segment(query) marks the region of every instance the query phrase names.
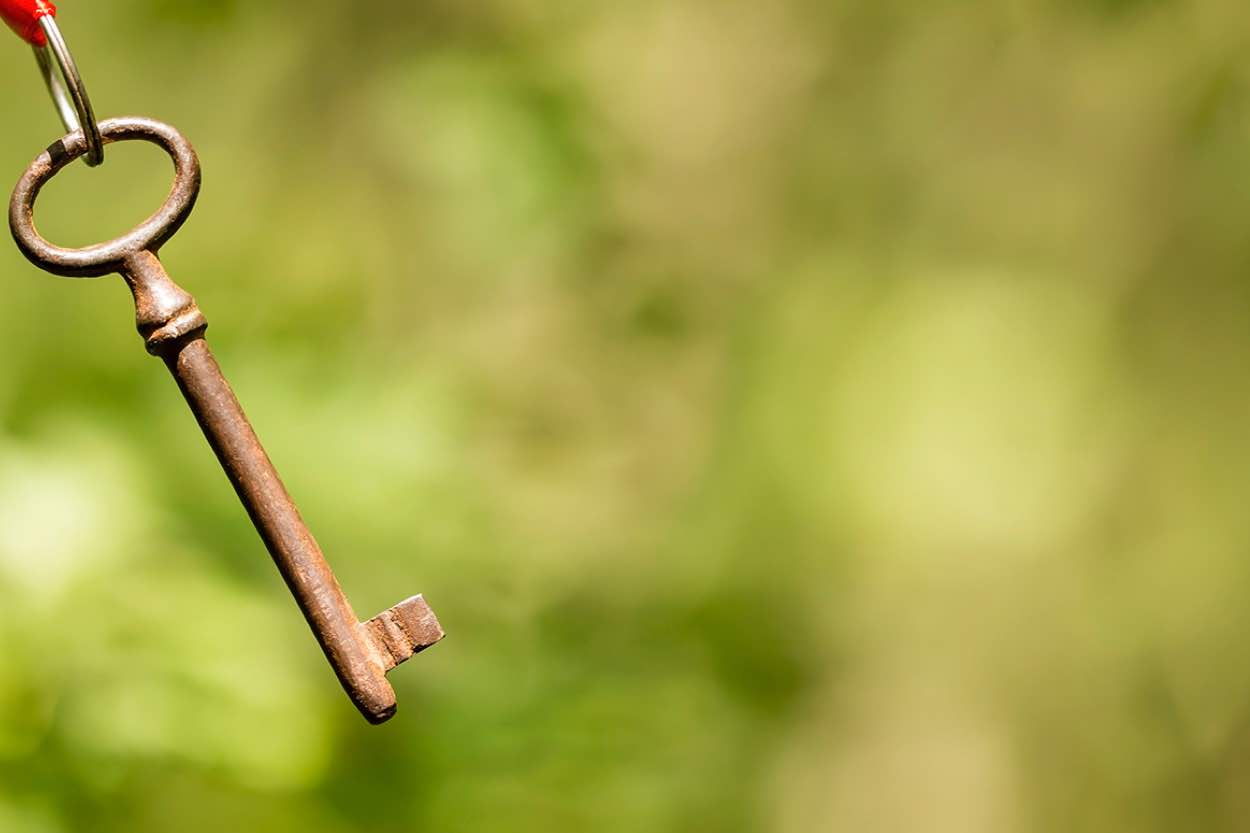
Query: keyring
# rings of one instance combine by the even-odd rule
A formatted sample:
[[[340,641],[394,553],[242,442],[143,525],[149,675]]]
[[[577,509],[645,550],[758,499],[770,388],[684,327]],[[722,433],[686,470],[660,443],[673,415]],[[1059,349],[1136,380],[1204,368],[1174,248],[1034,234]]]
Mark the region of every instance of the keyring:
[[[38,24],[45,37],[45,44],[32,47],[44,78],[67,132],[84,131],[86,143],[85,163],[93,167],[100,165],[104,158],[104,145],[88,94],[71,53],[52,14],[44,14],[38,18]],[[53,67],[59,68],[60,78]]]

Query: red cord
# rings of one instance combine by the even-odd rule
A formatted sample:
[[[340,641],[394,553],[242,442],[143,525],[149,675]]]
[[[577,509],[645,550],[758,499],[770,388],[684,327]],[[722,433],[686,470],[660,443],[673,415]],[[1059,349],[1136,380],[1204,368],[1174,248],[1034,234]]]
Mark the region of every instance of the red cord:
[[[39,23],[40,19],[45,16],[56,16],[56,6],[46,0],[0,0],[0,16],[9,27],[23,39],[35,46],[41,47],[46,45],[46,38]]]

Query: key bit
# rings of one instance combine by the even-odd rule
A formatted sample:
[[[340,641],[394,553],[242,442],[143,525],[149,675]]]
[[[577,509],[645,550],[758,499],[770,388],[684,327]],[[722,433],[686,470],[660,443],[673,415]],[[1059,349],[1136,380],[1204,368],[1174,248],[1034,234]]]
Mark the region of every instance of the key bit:
[[[158,259],[159,248],[177,232],[194,206],[201,183],[200,163],[191,145],[175,128],[151,119],[128,117],[103,121],[99,126],[105,143],[130,140],[145,140],[163,147],[175,162],[176,178],[167,201],[157,213],[122,238],[82,249],[66,249],[49,244],[36,230],[33,218],[35,202],[42,187],[59,171],[88,150],[82,132],[68,134],[37,157],[19,181],[10,204],[10,227],[21,251],[35,265],[54,274],[70,277],[97,277],[117,272],[126,280],[135,300],[137,326],[149,352],[165,362],[346,692],[369,722],[383,723],[396,713],[396,698],[386,673],[445,636],[435,615],[421,596],[414,596],[365,622],[359,621],[324,556],[262,446],[205,340],[207,322],[192,296],[172,281]]]

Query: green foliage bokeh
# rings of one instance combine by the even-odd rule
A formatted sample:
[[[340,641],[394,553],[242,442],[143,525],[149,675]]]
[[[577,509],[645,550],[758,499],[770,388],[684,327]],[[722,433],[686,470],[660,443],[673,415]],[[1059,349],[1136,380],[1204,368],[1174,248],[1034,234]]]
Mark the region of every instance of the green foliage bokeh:
[[[401,714],[383,728],[368,727],[343,696],[162,366],[144,353],[121,280],[54,280],[0,245],[0,833],[543,831],[753,833],[1245,830],[1250,792],[1250,512],[1249,401],[1239,371],[1249,345],[1250,70],[1245,2],[854,0],[414,3],[65,1],[60,16],[101,115],[149,115],[179,126],[199,149],[206,181],[196,214],[163,253],[170,274],[199,298],[220,361],[362,617],[423,591],[443,620],[449,639],[393,673]],[[51,239],[78,246],[124,231],[161,201],[170,169],[154,148],[113,146],[102,170],[68,169],[41,198],[39,226]],[[0,167],[13,179],[58,130],[27,48],[5,36]]]

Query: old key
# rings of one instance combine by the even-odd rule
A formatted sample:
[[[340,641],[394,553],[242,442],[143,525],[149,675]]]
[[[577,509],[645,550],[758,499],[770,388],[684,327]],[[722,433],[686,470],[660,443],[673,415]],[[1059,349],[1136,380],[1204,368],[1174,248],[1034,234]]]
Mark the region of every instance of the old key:
[[[32,211],[40,190],[56,173],[88,150],[82,131],[68,134],[36,158],[18,183],[10,205],[10,227],[21,250],[32,263],[49,272],[68,277],[96,277],[118,272],[129,285],[135,300],[138,327],[149,352],[165,362],[348,695],[371,723],[382,723],[396,712],[396,697],[385,673],[443,637],[441,625],[421,596],[412,597],[366,622],[360,622],[253,430],[204,339],[207,322],[192,296],[170,280],[157,256],[159,249],[178,231],[195,204],[201,181],[199,161],[190,143],[173,127],[151,119],[128,117],[103,121],[98,125],[105,143],[139,139],[162,146],[174,160],[176,176],[169,198],[157,213],[123,237],[84,249],[65,249],[46,242],[35,229]]]

